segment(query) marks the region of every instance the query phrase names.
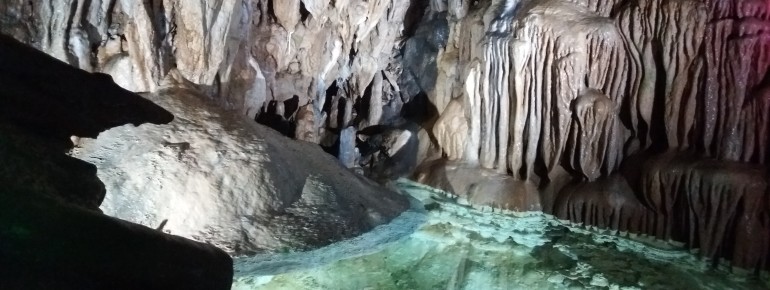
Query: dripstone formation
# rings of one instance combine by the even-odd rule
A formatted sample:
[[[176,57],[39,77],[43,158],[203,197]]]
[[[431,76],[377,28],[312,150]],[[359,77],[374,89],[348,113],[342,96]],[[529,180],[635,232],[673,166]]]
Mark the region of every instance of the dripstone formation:
[[[543,211],[574,222],[685,243],[713,261],[730,260],[732,265],[754,270],[767,269],[770,261],[770,78],[770,6],[766,1],[748,0],[584,0],[520,0],[343,1],[313,0],[269,1],[258,0],[178,1],[6,1],[0,5],[0,30],[77,67],[111,75],[120,86],[136,91],[155,91],[173,71],[211,100],[294,138],[319,144],[347,167],[383,182],[403,175],[456,194],[473,204],[519,211]]]

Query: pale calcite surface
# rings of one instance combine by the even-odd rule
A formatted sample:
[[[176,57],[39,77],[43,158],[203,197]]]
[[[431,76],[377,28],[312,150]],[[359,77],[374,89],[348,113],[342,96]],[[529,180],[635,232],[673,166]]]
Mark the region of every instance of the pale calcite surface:
[[[409,0],[373,1],[289,0],[285,1],[249,0],[182,1],[178,0],[146,1],[106,0],[93,1],[47,0],[30,2],[10,0],[0,3],[0,32],[9,34],[79,68],[111,74],[119,84],[132,91],[154,91],[172,68],[177,70],[185,79],[207,88],[206,93],[219,101],[220,105],[240,110],[252,118],[259,112],[265,102],[271,100],[284,101],[298,95],[302,106],[314,101],[316,123],[324,123],[321,110],[325,101],[325,90],[336,81],[351,101],[361,97],[368,86],[376,85],[374,97],[382,99],[384,88],[386,99],[395,97],[397,68],[388,66],[397,52],[404,14],[410,5]],[[369,123],[376,124],[381,101],[377,99],[372,104],[373,118]],[[391,75],[390,79],[383,84],[382,74]]]
[[[312,248],[357,235],[392,219],[407,207],[406,198],[348,170],[314,144],[289,139],[269,129],[206,102],[204,97],[192,89],[171,85],[147,97],[175,115],[175,120],[167,125],[122,126],[104,132],[96,139],[83,140],[74,155],[96,165],[99,177],[107,187],[107,195],[101,207],[105,214],[154,228],[161,226],[165,232],[216,245],[235,255],[257,252]]]
[[[588,181],[611,175],[628,155],[656,146],[677,150],[696,150],[705,157],[767,165],[770,108],[766,78],[770,62],[767,36],[769,6],[760,1],[573,1],[555,0],[541,1],[495,0],[491,1],[449,1],[435,8],[448,14],[450,30],[449,44],[438,54],[439,74],[436,87],[430,96],[440,114],[467,115],[469,127],[465,161],[525,180],[540,180],[560,166],[576,171]],[[456,137],[443,133],[437,140],[451,157],[456,150]],[[452,98],[464,101],[464,111],[444,109]],[[536,172],[541,163],[546,172]]]

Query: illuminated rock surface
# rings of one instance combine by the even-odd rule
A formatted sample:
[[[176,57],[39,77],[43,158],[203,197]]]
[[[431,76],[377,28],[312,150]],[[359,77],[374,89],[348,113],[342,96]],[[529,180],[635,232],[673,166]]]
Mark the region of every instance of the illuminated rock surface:
[[[106,187],[97,177],[97,168],[93,165],[64,154],[73,146],[71,135],[95,137],[108,128],[130,124],[138,125],[146,123],[165,124],[173,120],[173,115],[149,101],[116,85],[108,76],[81,71],[5,36],[0,36],[0,108],[0,205],[0,289],[228,289],[232,281],[233,267],[231,258],[221,249],[104,215],[97,209],[104,197]]]
[[[439,117],[432,130],[435,135],[420,142],[436,142],[449,163],[433,162],[419,168],[418,181],[467,197],[473,203],[514,210],[539,208],[561,217],[611,229],[627,228],[665,240],[675,239],[713,259],[731,259],[735,265],[751,269],[767,269],[770,264],[770,245],[768,167],[770,125],[770,39],[768,34],[770,7],[765,1],[739,0],[670,1],[650,0],[633,1],[497,0],[489,1],[434,1],[417,31],[447,31],[446,43],[436,52],[416,60],[435,58],[438,74],[413,74],[421,84],[428,78],[436,87],[426,92]],[[502,191],[488,190],[495,182]],[[416,36],[406,42],[415,42],[423,40]],[[405,58],[405,67],[410,67],[410,58]]]
[[[236,259],[236,275],[234,289],[765,289],[770,286],[770,281],[730,274],[722,269],[711,269],[692,254],[668,244],[658,243],[654,247],[652,240],[645,238],[628,239],[610,235],[593,233],[574,227],[566,226],[552,217],[537,213],[515,216],[476,210],[454,203],[438,191],[402,180],[398,186],[421,200],[429,202],[428,211],[422,209],[423,203],[415,202],[414,207],[392,222],[354,239],[337,243],[311,252],[275,254]]]
[[[83,140],[74,155],[97,165],[99,178],[106,184],[107,194],[101,208],[106,214],[151,227],[160,227],[167,232],[216,245],[235,255],[287,249],[308,249],[355,236],[395,217],[408,206],[405,198],[345,169],[334,157],[323,152],[317,145],[289,139],[266,127],[253,123],[236,113],[228,112],[208,103],[193,88],[169,80],[171,86],[147,97],[174,114],[176,119],[168,125],[124,126],[103,132],[96,140]]]
[[[770,169],[770,4],[760,0],[428,0],[365,1],[292,0],[34,1],[10,0],[0,2],[0,30],[84,70],[109,74],[123,87],[138,91],[155,91],[172,71],[195,84],[217,104],[269,126],[290,137],[319,144],[349,167],[377,180],[409,176],[427,184],[450,191],[477,206],[490,206],[520,211],[536,210],[610,229],[628,229],[665,240],[675,239],[715,260],[729,259],[737,266],[757,270],[770,268]],[[381,132],[410,131],[403,152],[390,153],[387,133],[373,139],[363,133],[378,127]]]

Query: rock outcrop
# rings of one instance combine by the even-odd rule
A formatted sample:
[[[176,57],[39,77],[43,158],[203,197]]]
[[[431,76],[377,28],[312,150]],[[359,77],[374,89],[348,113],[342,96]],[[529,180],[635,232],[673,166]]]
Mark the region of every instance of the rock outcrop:
[[[41,52],[25,46],[6,36],[0,36],[0,117],[0,227],[0,289],[148,289],[167,288],[202,289],[230,289],[233,273],[232,259],[223,251],[215,247],[102,215],[98,208],[105,194],[104,184],[97,178],[95,166],[64,154],[73,146],[71,136],[95,137],[102,131],[114,126],[150,123],[169,123],[174,117],[170,113],[147,100],[116,85],[108,76],[88,73],[71,67]]]
[[[106,131],[95,140],[84,140],[74,155],[97,165],[99,177],[106,183],[107,196],[101,208],[106,214],[151,227],[163,226],[163,231],[219,246],[234,255],[313,248],[355,236],[395,217],[409,206],[406,198],[346,169],[333,157],[314,144],[292,140],[246,118],[236,112],[224,110],[209,102],[192,84],[184,82],[179,74],[173,72],[162,88],[146,97],[175,114],[175,120],[167,125],[123,126]]]
[[[33,194],[41,194],[96,211],[104,196],[104,186],[96,177],[96,169],[93,165],[63,154],[73,146],[71,137],[96,137],[100,132],[112,127],[127,124],[139,125],[148,122],[159,124],[173,121],[173,115],[149,101],[119,87],[106,74],[93,74],[71,67],[45,54],[28,47],[7,36],[0,35],[0,85],[3,89],[0,101],[0,139],[4,152],[0,160],[6,165],[0,171],[0,179],[8,190],[18,192],[29,191]],[[42,162],[31,162],[38,159]]]

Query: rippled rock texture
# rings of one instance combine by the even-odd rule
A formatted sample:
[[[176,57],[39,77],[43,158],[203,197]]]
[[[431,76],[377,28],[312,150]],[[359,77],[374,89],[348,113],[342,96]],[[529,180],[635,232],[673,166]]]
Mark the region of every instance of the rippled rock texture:
[[[356,134],[342,134],[343,130],[354,126],[354,131],[397,120],[401,106],[411,98],[400,94],[397,79],[401,69],[394,60],[398,53],[404,18],[411,6],[408,0],[387,1],[269,0],[161,1],[52,1],[24,1],[11,0],[0,3],[0,32],[13,36],[81,69],[112,75],[118,84],[132,91],[155,91],[171,70],[175,69],[185,79],[200,86],[205,93],[221,105],[239,111],[292,137],[321,144],[332,152],[360,167],[361,153],[355,152]],[[413,13],[418,20],[422,13]]]
[[[575,222],[649,234],[659,238],[681,240],[710,258],[727,257],[740,266],[756,269],[767,267],[770,250],[768,243],[768,154],[770,150],[770,99],[767,95],[770,60],[770,39],[766,33],[770,8],[764,1],[562,1],[499,1],[453,1],[431,6],[431,13],[445,13],[450,28],[447,45],[437,53],[438,74],[435,89],[427,95],[441,115],[432,130],[449,163],[447,170],[477,166],[533,185],[520,185],[507,193],[514,196],[526,195],[531,186],[539,187],[543,209]],[[520,209],[506,197],[485,204]],[[420,174],[435,175],[435,169]]]
[[[348,170],[314,144],[289,139],[232,111],[224,110],[211,103],[192,86],[172,78],[179,75],[175,71],[160,89],[146,97],[174,114],[175,120],[167,125],[122,126],[103,132],[96,140],[82,140],[74,155],[96,165],[99,178],[106,184],[107,194],[101,208],[105,214],[218,246],[233,255],[245,255],[260,252],[277,252],[289,249],[311,249],[358,235],[397,216],[409,206],[406,198]]]
[[[767,170],[770,153],[770,39],[767,34],[770,6],[759,0],[584,0],[537,0],[325,1],[321,0],[113,1],[6,1],[0,4],[0,30],[81,68],[110,74],[121,85],[135,91],[154,91],[173,69],[215,101],[281,131],[285,135],[322,145],[349,167],[363,167],[361,171],[385,179],[406,175],[426,160],[417,177],[482,205],[520,210],[539,209],[581,222],[679,240],[715,259],[730,258],[739,266],[761,269],[770,264],[770,207]],[[391,138],[392,132],[406,132],[409,138]],[[483,169],[470,175],[462,173],[475,168]]]
[[[421,202],[385,227],[381,227],[358,238],[310,252],[285,253],[237,259],[234,289],[466,289],[745,289],[766,289],[770,282],[742,275],[731,274],[723,268],[714,269],[684,249],[676,247],[663,247],[662,243],[650,244],[651,240],[637,237],[633,239],[604,233],[591,232],[564,224],[551,216],[535,213],[513,216],[498,212],[480,211],[456,204],[434,189],[408,182],[399,182],[399,187],[432,207],[423,211]]]

